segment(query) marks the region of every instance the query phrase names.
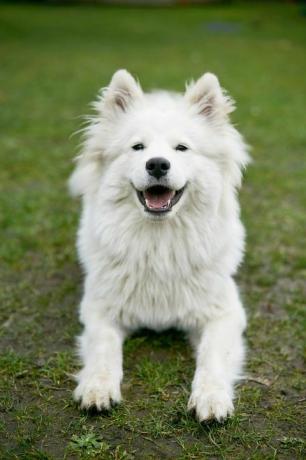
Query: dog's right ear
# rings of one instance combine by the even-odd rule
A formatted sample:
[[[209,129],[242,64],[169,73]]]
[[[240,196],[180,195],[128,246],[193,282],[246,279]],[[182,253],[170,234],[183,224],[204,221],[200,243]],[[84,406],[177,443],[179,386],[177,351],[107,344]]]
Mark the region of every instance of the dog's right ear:
[[[101,97],[96,105],[97,110],[106,117],[109,115],[112,116],[127,111],[128,109],[134,102],[142,97],[143,93],[140,85],[128,71],[122,69],[115,72],[109,85],[106,89],[103,90]]]
[[[139,83],[125,70],[118,70],[113,76],[109,86],[103,90],[99,98],[93,105],[97,112],[97,115],[91,118],[88,126],[84,131],[84,139],[82,153],[77,160],[77,165],[69,181],[69,188],[72,195],[79,196],[94,190],[99,182],[99,178],[101,174],[103,159],[103,141],[104,121],[115,122],[118,115],[125,113],[134,102],[142,97],[143,93]],[[105,123],[107,132],[107,122],[106,125]]]

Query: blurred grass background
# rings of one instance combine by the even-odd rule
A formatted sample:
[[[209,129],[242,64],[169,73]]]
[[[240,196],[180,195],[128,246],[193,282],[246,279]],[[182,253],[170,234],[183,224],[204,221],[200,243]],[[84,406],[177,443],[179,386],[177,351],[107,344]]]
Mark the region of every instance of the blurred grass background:
[[[304,458],[303,422],[305,418],[305,377],[303,366],[306,257],[305,245],[306,165],[305,153],[306,135],[306,21],[295,4],[233,2],[229,4],[204,7],[162,9],[120,8],[92,6],[0,5],[0,156],[1,291],[0,296],[0,412],[1,458],[18,458],[195,459],[214,458],[239,459]],[[79,139],[70,135],[81,127],[80,115],[90,112],[89,104],[100,88],[108,83],[114,70],[124,67],[138,77],[145,89],[160,87],[183,91],[186,79],[196,78],[206,71],[213,71],[237,101],[238,110],[232,118],[252,147],[253,164],[247,172],[241,195],[242,213],[248,235],[246,260],[240,271],[239,280],[249,318],[247,337],[249,351],[247,371],[253,377],[239,384],[236,415],[226,424],[198,425],[185,411],[193,368],[190,351],[181,335],[174,332],[161,335],[144,333],[128,341],[125,348],[124,404],[109,416],[80,413],[70,397],[73,383],[69,376],[77,367],[74,355],[74,336],[79,330],[76,309],[81,293],[81,278],[74,247],[79,205],[70,199],[66,190],[66,181],[72,169]]]

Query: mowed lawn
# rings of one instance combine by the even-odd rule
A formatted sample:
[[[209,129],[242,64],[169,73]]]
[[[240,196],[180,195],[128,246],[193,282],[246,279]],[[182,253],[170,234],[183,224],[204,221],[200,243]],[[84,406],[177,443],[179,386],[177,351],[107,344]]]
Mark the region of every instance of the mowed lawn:
[[[1,289],[0,296],[0,457],[4,459],[59,459],[63,458],[138,459],[305,459],[303,435],[305,428],[305,382],[303,375],[303,353],[305,324],[306,242],[306,20],[294,5],[265,4],[235,5],[169,9],[129,9],[94,7],[27,6],[1,5],[0,10],[0,154]],[[94,98],[99,88],[106,85],[115,70],[124,67],[139,77],[145,89],[161,87],[182,91],[185,81],[208,70],[216,73],[238,103],[233,119],[252,147],[253,164],[247,171],[241,195],[242,215],[248,234],[246,258],[237,278],[248,314],[246,379],[237,385],[236,414],[226,423],[199,424],[185,411],[194,367],[190,349],[182,334],[172,331],[159,335],[144,330],[125,344],[124,403],[110,414],[97,415],[80,411],[72,399],[73,380],[70,376],[78,367],[74,351],[75,337],[81,330],[77,317],[77,308],[82,290],[82,276],[75,252],[75,236],[80,205],[68,196],[66,184],[81,136],[70,136],[82,126],[80,115],[90,112],[89,102]]]

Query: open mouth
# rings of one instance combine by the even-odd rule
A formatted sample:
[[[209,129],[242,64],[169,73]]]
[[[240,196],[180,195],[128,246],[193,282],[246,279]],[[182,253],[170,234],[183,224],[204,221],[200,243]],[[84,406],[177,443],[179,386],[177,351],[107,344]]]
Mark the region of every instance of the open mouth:
[[[149,188],[142,192],[137,190],[137,195],[141,203],[144,207],[146,211],[151,213],[158,214],[169,212],[172,208],[180,199],[184,191],[184,187],[177,191],[168,188],[160,185],[156,185]]]

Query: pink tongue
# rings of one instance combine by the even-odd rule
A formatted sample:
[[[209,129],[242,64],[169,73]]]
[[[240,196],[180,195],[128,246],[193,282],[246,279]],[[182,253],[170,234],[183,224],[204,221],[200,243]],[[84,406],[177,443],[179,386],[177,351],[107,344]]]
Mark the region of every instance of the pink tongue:
[[[165,207],[169,201],[170,200],[171,200],[175,193],[175,192],[170,190],[160,194],[154,194],[147,191],[144,192],[144,197],[148,208],[155,209],[159,209]]]

